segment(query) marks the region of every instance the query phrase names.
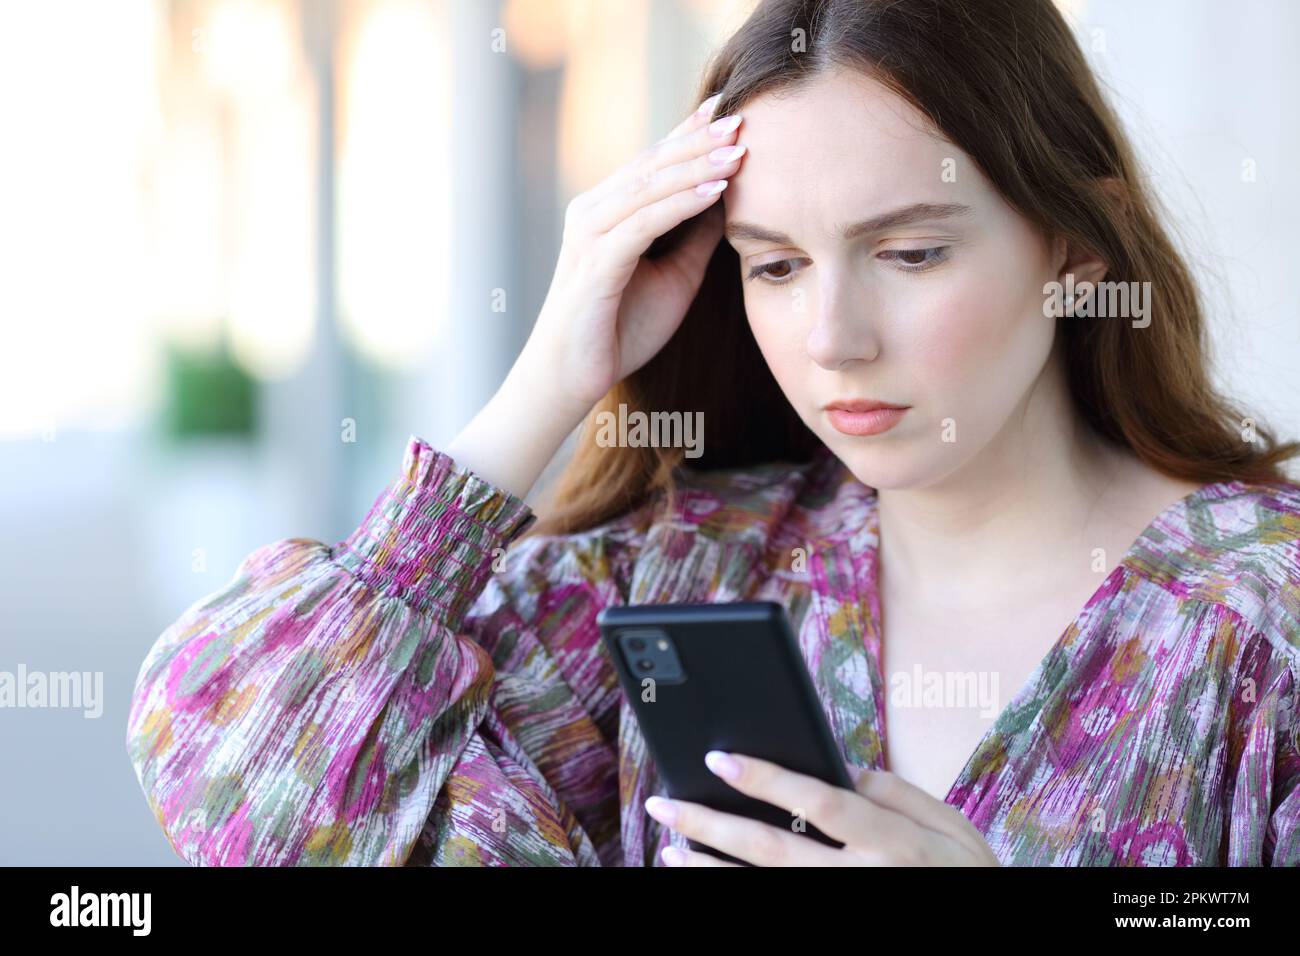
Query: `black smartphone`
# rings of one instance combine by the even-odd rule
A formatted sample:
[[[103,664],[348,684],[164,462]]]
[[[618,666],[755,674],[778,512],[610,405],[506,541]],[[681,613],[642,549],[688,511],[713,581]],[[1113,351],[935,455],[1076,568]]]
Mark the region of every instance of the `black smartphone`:
[[[836,848],[844,846],[805,820],[796,822],[788,810],[745,795],[714,775],[704,763],[704,756],[711,748],[751,755],[847,789],[854,788],[783,607],[774,601],[706,604],[661,604],[607,607],[596,616],[603,640],[616,665],[620,680],[669,796],[751,818],[804,835]],[[688,845],[733,863],[750,864],[691,839]]]

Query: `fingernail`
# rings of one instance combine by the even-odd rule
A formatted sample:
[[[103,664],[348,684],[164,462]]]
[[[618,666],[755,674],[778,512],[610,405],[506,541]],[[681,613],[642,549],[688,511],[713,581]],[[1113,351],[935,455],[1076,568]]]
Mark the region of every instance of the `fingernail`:
[[[650,796],[645,803],[646,812],[664,825],[670,825],[676,820],[678,813],[677,806],[672,801],[659,796]]]
[[[725,752],[713,750],[706,753],[705,758],[706,764],[710,770],[719,776],[729,780],[737,780],[741,774],[741,768],[738,762]]]
[[[667,866],[683,866],[686,861],[685,855],[679,848],[671,846],[666,846],[661,852],[661,857]]]
[[[697,109],[697,113],[701,115],[706,115],[711,114],[716,107],[721,98],[722,94],[717,93],[704,100]]]
[[[709,158],[712,163],[716,165],[725,165],[735,161],[746,152],[746,146],[742,144],[735,144],[733,145],[716,149],[709,153]]]
[[[701,196],[707,196],[715,194],[723,190],[727,185],[727,180],[717,180],[703,183],[696,186],[695,191]]]
[[[716,137],[720,137],[728,134],[737,128],[741,120],[740,114],[733,114],[733,115],[715,120],[710,124],[709,129],[712,135]]]

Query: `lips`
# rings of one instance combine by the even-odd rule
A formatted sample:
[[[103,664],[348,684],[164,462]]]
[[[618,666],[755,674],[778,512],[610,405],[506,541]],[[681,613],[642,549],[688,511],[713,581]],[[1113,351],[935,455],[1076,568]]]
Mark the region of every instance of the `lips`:
[[[909,406],[901,406],[873,400],[834,401],[825,407],[831,425],[843,434],[855,436],[862,436],[880,434],[894,427],[902,418]]]
[[[910,406],[872,400],[851,400],[832,402],[826,406],[826,410],[842,410],[850,412],[865,412],[883,408],[904,409]]]

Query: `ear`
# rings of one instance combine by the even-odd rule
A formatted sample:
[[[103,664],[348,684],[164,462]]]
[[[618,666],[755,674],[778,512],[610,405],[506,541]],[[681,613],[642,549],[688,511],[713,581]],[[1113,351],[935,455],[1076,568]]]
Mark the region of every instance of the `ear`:
[[[1064,284],[1068,275],[1073,275],[1073,283],[1076,287],[1083,283],[1096,283],[1104,278],[1108,270],[1108,264],[1094,253],[1078,244],[1058,236],[1053,241],[1053,252],[1056,265],[1056,280]]]
[[[1075,288],[1089,282],[1082,297],[1086,297],[1088,288],[1105,278],[1109,265],[1093,252],[1060,236],[1053,238],[1052,250],[1057,271],[1056,281],[1065,285],[1067,275],[1072,275]],[[1127,205],[1127,194],[1119,180],[1111,176],[1095,181],[1117,207],[1122,208]]]

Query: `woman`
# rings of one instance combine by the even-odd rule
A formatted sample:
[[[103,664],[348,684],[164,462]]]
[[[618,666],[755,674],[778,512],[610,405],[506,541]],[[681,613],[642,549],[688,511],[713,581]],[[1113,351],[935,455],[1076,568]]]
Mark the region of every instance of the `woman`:
[[[685,842],[687,837],[754,864],[1300,865],[1300,756],[1296,702],[1300,661],[1300,490],[1279,468],[1293,453],[1214,393],[1206,371],[1203,321],[1193,283],[1154,213],[1128,146],[1066,26],[1048,0],[999,0],[970,14],[958,0],[767,0],[718,54],[702,83],[712,98],[661,141],[569,206],[556,276],[530,339],[496,396],[445,450],[411,436],[401,474],[345,542],[284,539],[248,555],[230,586],[193,606],[159,638],[140,671],[127,742],[148,801],[178,853],[194,864],[731,865]],[[701,806],[669,804],[594,625],[608,604],[776,599],[787,609],[856,788],[836,789],[746,755],[710,755],[709,766],[744,792],[794,810],[845,844],[842,850]],[[618,411],[703,413],[700,453],[609,439]],[[565,437],[585,419],[583,439],[541,523],[523,499]],[[934,686],[970,674],[996,691],[978,696]]]

